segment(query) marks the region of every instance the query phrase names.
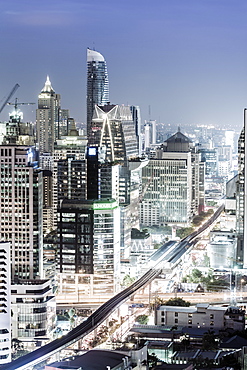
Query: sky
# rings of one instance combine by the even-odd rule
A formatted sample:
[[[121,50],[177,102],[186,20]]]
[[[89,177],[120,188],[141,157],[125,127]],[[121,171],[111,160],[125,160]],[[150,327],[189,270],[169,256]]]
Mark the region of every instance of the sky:
[[[61,107],[70,110],[70,115],[78,122],[86,122],[86,47],[94,48],[103,55],[107,63],[109,79],[110,99],[112,104],[140,105],[142,120],[154,119],[163,123],[182,127],[189,124],[214,125],[239,130],[243,124],[243,110],[247,105],[247,25],[246,21],[247,5],[246,0],[73,0],[10,0],[2,1],[0,11],[0,106],[16,83],[20,85],[12,100],[16,97],[22,102],[32,102],[36,105],[23,105],[24,121],[34,121],[38,98],[48,74],[56,94],[61,94]],[[12,107],[6,106],[0,115],[0,120],[7,120]]]

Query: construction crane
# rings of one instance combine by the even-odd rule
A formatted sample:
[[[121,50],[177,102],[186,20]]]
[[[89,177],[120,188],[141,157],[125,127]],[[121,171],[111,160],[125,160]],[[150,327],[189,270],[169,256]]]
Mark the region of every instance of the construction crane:
[[[20,86],[19,84],[16,84],[12,90],[11,91],[7,98],[5,100],[0,109],[0,114],[4,108],[12,96],[15,92]]]
[[[14,105],[15,112],[17,112],[18,106],[19,105],[32,105],[36,103],[25,103],[21,102],[23,103],[18,103],[18,98],[15,98],[15,102],[14,103],[8,102],[7,105]]]

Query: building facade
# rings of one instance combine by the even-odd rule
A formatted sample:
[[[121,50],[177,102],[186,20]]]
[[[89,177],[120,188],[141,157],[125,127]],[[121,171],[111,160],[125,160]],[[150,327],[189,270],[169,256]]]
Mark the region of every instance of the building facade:
[[[75,289],[81,288],[81,293],[88,295],[114,294],[119,290],[120,271],[120,210],[118,204],[115,200],[103,200],[64,200],[59,210],[60,219],[58,224],[59,232],[58,259],[59,276],[60,280],[59,285],[60,295],[66,295],[75,294]],[[75,283],[67,282],[73,275]],[[75,277],[77,281],[76,285]]]
[[[52,86],[48,75],[45,84],[38,97],[38,108],[36,111],[37,140],[38,144],[38,149],[41,156],[44,153],[48,153],[52,154],[54,149],[54,142],[58,136],[59,128],[60,97],[60,95],[55,93]]]
[[[0,291],[0,365],[11,361],[11,288],[10,290],[11,282],[10,259],[10,242],[0,242],[0,274],[1,278]]]
[[[37,153],[33,147],[13,145],[2,145],[0,148],[0,184],[1,190],[0,207],[1,211],[0,216],[0,241],[10,241],[11,247],[12,279],[16,276],[23,279],[32,279],[38,276],[42,273],[42,207],[42,174],[37,165]]]
[[[200,205],[203,206],[203,173],[200,161],[200,155],[194,150],[193,143],[184,135],[179,130],[177,133],[164,142],[162,146],[156,150],[156,157],[150,159],[148,165],[142,169],[142,190],[140,208],[140,225],[147,226],[157,225],[161,226],[168,223],[188,224],[194,214],[198,214],[200,209]]]
[[[176,326],[192,328],[205,328],[205,330],[211,329],[212,330],[216,330],[230,328],[234,330],[244,330],[245,324],[245,311],[240,308],[236,307],[222,307],[212,306],[208,304],[197,304],[197,307],[189,307],[159,306],[156,311],[155,324],[162,326]]]
[[[25,281],[21,280],[11,286],[11,306],[13,315],[11,320],[12,324],[12,337],[22,341],[24,343],[24,347],[30,350],[34,350],[38,346],[40,346],[50,339],[50,335],[55,328],[56,318],[56,303],[49,280],[35,280]]]
[[[105,105],[109,100],[109,83],[108,78],[107,67],[106,62],[104,58],[98,51],[92,50],[88,48],[87,51],[87,136],[89,137],[91,130],[90,128],[94,110],[96,105]]]

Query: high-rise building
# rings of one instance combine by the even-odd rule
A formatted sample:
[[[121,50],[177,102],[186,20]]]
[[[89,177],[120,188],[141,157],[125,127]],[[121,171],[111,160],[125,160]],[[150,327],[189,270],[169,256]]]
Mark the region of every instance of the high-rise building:
[[[142,154],[142,144],[141,127],[141,118],[140,107],[138,106],[130,106],[130,109],[132,113],[132,118],[134,123],[138,146],[138,154],[140,158]]]
[[[143,185],[140,209],[140,221],[143,226],[162,225],[166,223],[176,223],[187,224],[194,214],[198,214],[203,199],[201,199],[202,189],[202,170],[200,167],[200,155],[193,150],[193,142],[179,131],[168,139],[167,139],[161,147],[156,151],[156,157],[149,160],[148,165],[143,168],[142,177]]]
[[[244,109],[244,126],[241,132],[238,143],[238,176],[236,184],[236,229],[238,241],[237,246],[237,256],[236,260],[245,268],[247,267],[247,242],[246,244],[247,236],[247,196],[246,198],[247,190],[247,180],[246,182],[247,174],[247,168],[246,164],[247,152],[247,126],[246,128],[247,120],[247,109]]]
[[[57,137],[58,139],[59,127],[60,99],[60,95],[55,93],[52,86],[48,75],[45,84],[38,97],[38,108],[36,111],[37,138],[39,152],[41,156],[44,153],[48,153],[52,154],[54,149],[54,143]]]
[[[12,279],[16,276],[23,279],[32,279],[38,276],[42,273],[42,216],[41,212],[42,208],[42,174],[37,165],[37,153],[33,147],[15,145],[0,145],[0,190],[1,194],[0,203],[0,241],[9,241],[11,245]]]
[[[129,248],[131,243],[131,227],[139,228],[139,191],[140,183],[136,180],[139,167],[144,164],[138,159],[138,147],[135,126],[131,110],[129,106],[121,106],[108,104],[104,106],[95,106],[91,129],[91,142],[95,145],[105,149],[105,161],[109,163],[119,165],[119,195],[118,200],[121,207],[121,249]]]
[[[60,216],[58,225],[59,231],[59,243],[58,258],[60,277],[59,291],[60,295],[65,295],[74,294],[73,290],[81,289],[77,296],[77,300],[80,294],[89,294],[93,296],[97,295],[114,294],[118,291],[119,287],[120,271],[120,210],[117,202],[113,199],[103,200],[69,200],[67,199],[62,201],[59,211]],[[77,280],[77,284],[70,281],[72,277]]]
[[[11,282],[10,263],[10,242],[0,242],[0,270],[1,274],[0,297],[0,365],[11,361],[11,295],[10,286]]]
[[[95,105],[105,105],[109,100],[109,86],[107,68],[106,62],[103,56],[99,52],[92,50],[88,48],[87,51],[87,136],[89,137],[91,131],[90,128],[94,110]]]

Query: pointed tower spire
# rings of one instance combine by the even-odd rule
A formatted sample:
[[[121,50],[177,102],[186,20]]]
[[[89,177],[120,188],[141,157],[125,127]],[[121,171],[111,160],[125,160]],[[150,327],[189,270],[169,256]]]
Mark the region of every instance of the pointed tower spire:
[[[54,92],[54,90],[53,90],[48,74],[47,77],[44,87],[41,92]]]

